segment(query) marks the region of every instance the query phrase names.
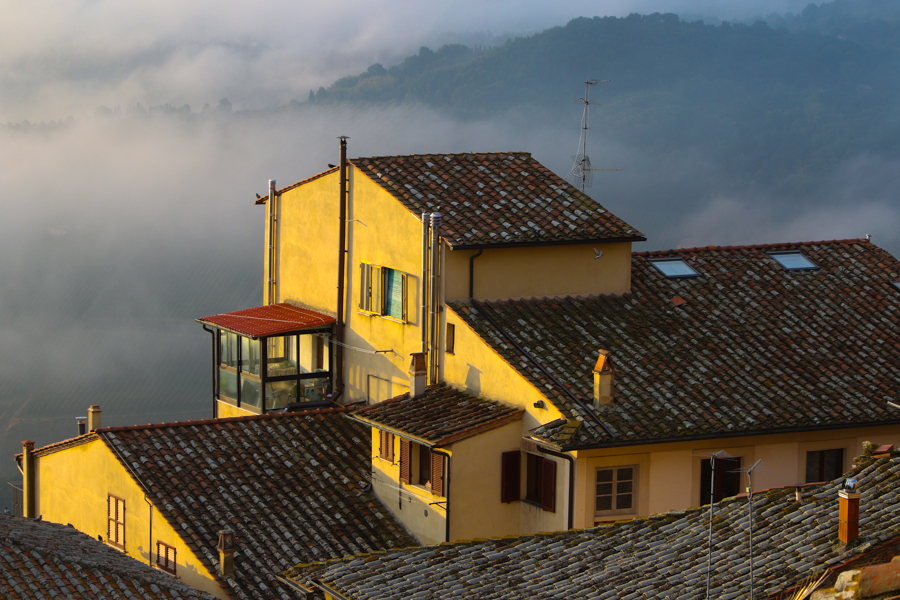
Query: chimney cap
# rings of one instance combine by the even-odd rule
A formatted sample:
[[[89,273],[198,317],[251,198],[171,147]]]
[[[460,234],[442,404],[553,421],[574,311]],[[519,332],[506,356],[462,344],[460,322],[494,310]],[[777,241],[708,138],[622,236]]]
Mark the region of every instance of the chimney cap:
[[[34,448],[35,442],[30,440],[24,440],[26,441],[22,441],[23,448],[29,450],[33,450]]]
[[[411,353],[412,358],[408,373],[411,375],[425,375],[427,371],[425,354],[421,352]]]
[[[610,350],[600,349],[598,351],[599,355],[598,360],[593,370],[594,373],[599,373],[603,374],[610,373],[615,373],[615,369],[613,365]]]
[[[235,550],[235,539],[233,530],[226,528],[219,531],[219,538],[217,547],[220,551],[227,552]]]
[[[101,412],[101,409],[99,405],[92,405],[88,407],[88,412]]]

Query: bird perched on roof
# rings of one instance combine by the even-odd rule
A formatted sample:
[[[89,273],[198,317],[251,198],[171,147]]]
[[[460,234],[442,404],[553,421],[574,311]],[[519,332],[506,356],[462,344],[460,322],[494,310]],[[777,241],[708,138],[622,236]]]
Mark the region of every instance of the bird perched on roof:
[[[42,521],[42,515],[39,515],[35,520],[39,522]]]
[[[595,247],[594,249],[595,255],[595,259],[598,259],[602,257],[603,256],[603,252],[602,251],[598,251]]]
[[[256,198],[259,199],[261,198],[261,195],[257,193],[256,194]]]
[[[10,512],[8,508],[9,507],[5,507],[4,512],[6,514],[10,514]]]

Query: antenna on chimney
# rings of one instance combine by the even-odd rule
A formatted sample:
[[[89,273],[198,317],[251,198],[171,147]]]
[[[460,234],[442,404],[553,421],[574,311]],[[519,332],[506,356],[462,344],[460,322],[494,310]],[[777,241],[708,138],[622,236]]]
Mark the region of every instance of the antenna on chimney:
[[[589,98],[590,90],[591,86],[601,83],[609,82],[611,80],[587,80],[585,83],[585,96],[575,101],[584,105],[578,151],[572,158],[574,161],[573,167],[565,178],[581,182],[581,190],[583,192],[592,185],[593,175],[593,171],[621,171],[621,169],[593,169],[587,152],[587,141],[589,126],[589,108],[591,104],[598,104],[595,102],[591,102]]]

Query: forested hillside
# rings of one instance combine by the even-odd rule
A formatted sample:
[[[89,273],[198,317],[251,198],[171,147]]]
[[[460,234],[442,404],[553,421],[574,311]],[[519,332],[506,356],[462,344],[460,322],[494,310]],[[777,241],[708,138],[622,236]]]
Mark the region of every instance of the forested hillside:
[[[377,63],[358,76],[344,78],[309,96],[312,103],[375,103],[421,102],[466,118],[482,118],[513,110],[535,110],[548,121],[571,120],[574,99],[582,95],[585,78],[612,80],[594,91],[594,125],[604,134],[639,147],[653,157],[697,149],[719,158],[733,185],[764,183],[788,191],[805,187],[849,158],[864,153],[896,156],[900,150],[900,123],[896,116],[900,38],[899,3],[847,0],[817,7],[810,5],[801,15],[769,16],[766,23],[709,25],[684,21],[672,14],[579,18],[561,26],[487,50],[474,50],[460,45],[444,46],[436,51],[426,48],[389,69]]]

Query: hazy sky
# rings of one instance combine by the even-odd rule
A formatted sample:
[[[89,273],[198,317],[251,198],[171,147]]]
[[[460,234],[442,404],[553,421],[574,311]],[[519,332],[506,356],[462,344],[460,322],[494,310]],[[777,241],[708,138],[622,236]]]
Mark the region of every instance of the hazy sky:
[[[433,45],[447,39],[447,32],[507,33],[533,31],[564,23],[577,16],[622,15],[632,12],[686,12],[724,17],[742,17],[803,9],[805,0],[760,0],[756,2],[729,0],[633,0],[595,1],[447,0],[439,3],[410,0],[334,0],[327,2],[264,0],[253,2],[209,0],[139,2],[134,0],[0,0],[0,122],[56,119],[86,114],[99,105],[191,104],[194,109],[227,96],[237,108],[256,108],[287,103],[292,99],[305,99],[309,89],[332,83],[339,76],[358,73],[375,62],[393,63],[423,45]]]

